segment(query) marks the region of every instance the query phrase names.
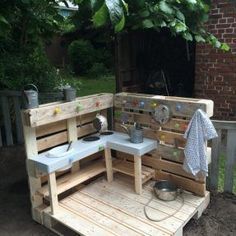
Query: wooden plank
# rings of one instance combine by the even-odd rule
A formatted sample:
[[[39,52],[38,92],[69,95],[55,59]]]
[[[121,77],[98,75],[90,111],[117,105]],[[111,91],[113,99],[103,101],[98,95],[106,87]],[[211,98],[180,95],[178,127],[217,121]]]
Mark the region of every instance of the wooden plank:
[[[183,170],[183,168],[182,164],[177,163],[166,160],[160,159],[155,159],[155,165],[154,162],[152,167],[155,169],[158,169],[166,171],[170,173],[172,173],[180,176],[189,178],[196,181],[196,182],[200,182],[204,183],[205,182],[205,178],[197,179],[191,174],[190,174]]]
[[[113,163],[113,170],[114,170],[121,173],[126,174],[126,175],[134,177],[135,175],[134,167],[134,163],[133,162],[129,162],[120,160],[114,160]],[[155,176],[154,175],[155,171],[152,169],[148,167],[142,165],[141,169],[141,173],[142,183],[144,183],[146,179],[150,179]]]
[[[130,122],[134,123],[134,122],[138,123],[142,125],[147,125],[154,129],[158,130],[160,127],[164,130],[171,130],[181,132],[185,132],[189,122],[188,120],[179,119],[177,118],[173,118],[166,123],[167,124],[160,125],[158,122],[154,121],[152,116],[149,112],[139,113],[134,111],[130,112],[125,110],[125,109],[116,108],[115,111],[119,113],[117,114],[127,114],[128,121],[126,122]],[[120,117],[116,117],[115,120],[118,123],[122,123],[122,121],[120,119]]]
[[[170,109],[172,115],[177,116],[188,117],[192,117],[192,116],[197,109],[201,109],[207,113],[210,118],[213,114],[213,101],[209,100],[200,99],[195,99],[175,97],[159,96],[143,94],[138,94],[120,93],[115,95],[115,102],[114,100],[115,107],[121,108],[124,107],[128,108],[133,109],[137,108],[138,110],[147,111],[153,111],[153,107],[152,104],[155,103],[158,105],[160,104],[167,105]],[[139,107],[140,102],[144,102],[145,105],[143,107]],[[134,107],[134,106],[134,100],[136,105],[136,107]]]
[[[21,110],[19,101],[19,97],[13,97],[13,99],[15,115],[16,132],[17,143],[23,143],[24,139],[23,137],[23,133],[21,117]]]
[[[142,194],[142,167],[141,169],[142,165],[141,156],[134,156],[134,171],[135,185],[135,189],[136,193],[141,194]]]
[[[106,230],[109,230],[113,235],[117,235],[118,236],[123,235],[138,236],[143,235],[132,229],[121,224],[118,224],[117,221],[103,214],[92,207],[87,206],[80,202],[75,200],[72,198],[67,198],[63,200],[62,199],[61,205],[66,208],[75,213],[82,216],[82,217],[86,218],[93,223]]]
[[[87,124],[77,128],[77,134],[78,138],[80,138],[87,135],[92,134],[96,132],[95,128],[94,128],[92,123],[88,123],[90,124]]]
[[[55,122],[36,127],[36,134],[37,138],[55,133],[62,131],[65,131],[67,127],[66,124],[66,120],[62,120],[62,121]]]
[[[157,131],[157,137],[160,141],[168,144],[175,145],[177,144],[178,147],[185,147],[186,141],[186,139],[184,139],[183,134],[175,133],[176,132],[164,131]]]
[[[4,146],[3,145],[2,140],[1,127],[0,128],[0,147]]]
[[[38,222],[39,218],[35,213],[34,209],[39,206],[43,204],[43,200],[41,196],[36,195],[37,190],[41,188],[41,179],[36,177],[37,175],[36,169],[34,165],[27,165],[27,170],[29,177],[29,182],[30,196],[32,208],[32,216],[34,220]],[[37,146],[36,141],[36,137],[35,128],[32,128],[24,125],[23,128],[24,137],[25,141],[25,146],[27,158],[33,157],[34,156],[38,154]]]
[[[96,162],[86,167],[85,167],[78,172],[65,174],[64,176],[58,178],[57,181],[57,193],[58,195],[84,182],[93,177],[102,173],[106,170],[105,167],[104,162],[100,161],[96,161]],[[47,184],[37,190],[38,195],[40,196],[47,197],[49,194],[48,190],[48,186]]]
[[[67,142],[68,140],[68,132],[66,131],[62,131],[64,132],[57,133],[37,140],[38,150],[41,151]],[[93,133],[96,132],[96,131],[91,123],[89,124],[87,124],[80,127],[77,127],[77,137],[79,138]]]
[[[144,137],[146,137],[152,139],[157,139],[157,131],[153,130],[149,128],[144,127],[146,128],[143,129],[143,133]],[[120,125],[120,123],[115,122],[115,131],[122,132],[124,133],[125,132],[124,130]],[[125,126],[129,127],[132,125],[127,125]]]
[[[232,193],[233,191],[234,169],[236,162],[236,140],[235,142],[236,134],[236,129],[232,129],[227,131],[227,154],[225,172],[224,191]]]
[[[154,227],[147,224],[137,218],[133,217],[125,212],[120,210],[119,208],[109,206],[107,203],[83,193],[79,192],[75,193],[77,194],[73,194],[70,198],[74,199],[75,201],[80,202],[87,206],[88,207],[92,207],[95,211],[95,209],[100,212],[119,222],[119,224],[125,225],[125,226],[133,229],[143,234],[144,235],[168,235],[162,231],[159,230]]]
[[[51,210],[51,214],[53,215],[57,213],[58,209],[58,203],[57,186],[55,172],[51,173],[50,172],[48,180],[49,184],[49,194]]]
[[[86,188],[81,189],[81,193],[94,198],[100,201],[104,202],[108,205],[113,208],[116,208],[126,213],[126,214],[136,218],[143,221],[143,222],[156,228],[168,234],[173,235],[176,230],[181,226],[183,221],[172,217],[170,217],[168,221],[154,222],[147,220],[144,214],[143,209],[144,205],[138,202],[120,195],[115,192],[110,191],[105,188],[107,187],[101,188],[95,184],[91,185],[91,184],[87,186],[86,187]],[[155,214],[156,218],[161,218],[166,216],[169,215],[165,213],[154,209],[150,209],[150,215]]]
[[[134,192],[132,190],[132,186],[123,181],[125,180],[118,177],[113,183],[109,184],[103,181],[96,181],[96,186],[101,188],[101,189],[105,188],[108,191],[124,197],[132,200],[132,201],[140,203],[140,204],[145,205],[153,196],[153,192],[152,194],[153,188],[150,186],[154,186],[154,181],[150,181],[151,184],[147,183],[143,189],[143,193],[142,195],[138,195]],[[177,198],[176,200],[169,202],[162,201],[157,198],[153,198],[150,204],[149,205],[150,207],[155,209],[168,215],[172,215],[178,208],[179,210],[173,217],[183,221],[183,222],[187,222],[196,212],[196,207],[191,205],[186,202],[185,202],[183,206],[179,209],[181,202],[180,198]],[[78,194],[76,194],[76,197],[78,197]]]
[[[107,116],[107,109],[103,110],[98,111],[85,114],[77,116],[76,118],[77,124],[77,126],[81,126],[85,124],[90,123],[95,119],[97,113],[99,112],[101,115],[106,116]]]
[[[80,235],[93,236],[112,236],[112,233],[111,233],[103,228],[100,227],[96,224],[90,223],[92,222],[78,214],[71,211],[69,209],[62,206],[59,206],[58,211],[57,213],[51,216],[49,217],[51,217],[63,224],[69,228],[73,230]]]
[[[236,121],[228,121],[216,120],[212,120],[213,123],[215,128],[218,129],[228,129],[226,130],[236,129]]]
[[[189,179],[179,176],[169,173],[162,171],[156,171],[156,178],[160,180],[168,180],[172,181],[179,187],[183,189],[197,194],[197,195],[204,196],[205,196],[206,191],[205,187],[205,183],[199,183],[190,179]]]
[[[8,97],[6,96],[13,97],[21,97],[22,96],[22,92],[20,91],[6,90],[1,90],[0,92],[0,96],[3,96]]]
[[[174,146],[170,146],[159,144],[157,149],[155,153],[152,153],[152,156],[156,156],[157,155],[162,157],[162,158],[176,162],[183,163],[185,157],[184,154],[184,149],[182,148],[175,148]]]
[[[29,123],[27,124],[30,126],[35,127],[46,124],[52,123],[58,121],[67,119],[88,113],[97,111],[112,107],[113,105],[113,94],[107,94],[98,94],[77,98],[75,101],[46,106],[33,109],[25,110],[24,115],[27,119]]]
[[[214,190],[218,190],[218,186],[219,168],[219,162],[221,146],[222,130],[217,128],[218,138],[213,139],[212,142],[211,162],[210,169],[210,189]]]
[[[77,124],[75,116],[74,118],[67,119],[67,126],[68,138],[68,142],[72,142],[77,140]],[[80,168],[80,164],[78,160],[77,162],[73,163],[73,165],[71,171],[74,172],[78,171]]]
[[[111,150],[108,148],[106,148],[105,151],[105,161],[106,165],[107,179],[108,182],[112,182],[113,180],[113,176],[112,161]]]
[[[13,145],[12,129],[10,113],[9,106],[8,98],[5,96],[1,96],[1,103],[3,119],[4,129],[5,129],[6,143],[8,145]]]
[[[67,142],[68,138],[68,134],[67,131],[63,131],[63,132],[58,133],[41,139],[37,140],[37,145],[38,151],[42,151],[46,149],[51,148],[53,147]]]

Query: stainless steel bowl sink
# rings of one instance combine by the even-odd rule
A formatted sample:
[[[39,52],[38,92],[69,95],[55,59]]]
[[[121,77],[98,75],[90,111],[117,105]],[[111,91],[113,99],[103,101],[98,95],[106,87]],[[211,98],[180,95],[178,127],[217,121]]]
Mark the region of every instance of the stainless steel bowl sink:
[[[156,182],[153,188],[156,195],[159,199],[166,201],[172,201],[176,199],[177,195],[177,188],[175,184],[167,180],[161,180]]]

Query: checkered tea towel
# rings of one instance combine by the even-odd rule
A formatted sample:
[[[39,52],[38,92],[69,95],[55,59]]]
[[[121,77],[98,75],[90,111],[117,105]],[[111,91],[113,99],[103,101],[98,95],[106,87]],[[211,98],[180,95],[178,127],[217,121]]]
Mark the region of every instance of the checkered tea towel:
[[[206,152],[206,148],[205,141],[218,137],[217,133],[212,123],[205,112],[200,109],[198,109],[194,114],[192,118],[184,135],[187,140],[186,145],[184,150],[185,158],[183,166],[184,170],[196,176],[200,174],[204,176],[208,176],[208,166]]]

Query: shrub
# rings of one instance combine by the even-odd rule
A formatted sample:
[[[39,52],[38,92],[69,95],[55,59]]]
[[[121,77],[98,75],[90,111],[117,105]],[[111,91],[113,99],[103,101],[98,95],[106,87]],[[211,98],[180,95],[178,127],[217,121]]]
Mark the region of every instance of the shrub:
[[[102,74],[103,76],[108,74],[109,72],[109,71],[105,66],[103,63],[97,63],[99,62],[95,63],[94,63],[92,67],[90,68],[88,72],[89,76],[96,78],[101,76]]]
[[[0,88],[5,89],[21,90],[27,84],[32,83],[36,85],[40,91],[50,91],[54,90],[57,85],[59,81],[59,77],[55,68],[51,66],[47,58],[42,46],[37,46],[33,51],[25,49],[26,50],[13,51],[9,51],[4,53],[0,59],[0,68],[2,68],[0,75]]]
[[[74,41],[69,45],[68,52],[70,60],[72,65],[73,71],[77,74],[86,74],[91,67],[93,63],[95,55],[95,50],[92,44],[87,40],[77,40],[75,41]]]

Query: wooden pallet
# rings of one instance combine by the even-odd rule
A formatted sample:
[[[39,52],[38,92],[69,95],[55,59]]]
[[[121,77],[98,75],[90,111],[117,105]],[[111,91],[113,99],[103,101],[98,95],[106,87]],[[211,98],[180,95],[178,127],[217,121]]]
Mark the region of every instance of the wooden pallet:
[[[126,161],[120,160],[114,160],[113,163],[113,170],[119,172],[133,177],[135,176],[134,171],[134,164],[135,163]],[[143,184],[149,180],[155,177],[155,170],[153,169],[142,165],[142,184]]]
[[[144,206],[152,196],[152,189],[153,181],[149,181],[145,186],[142,195],[137,195],[134,191],[131,177],[119,175],[115,177],[113,182],[109,183],[103,178],[96,180],[70,196],[60,201],[57,213],[52,216],[50,213],[50,208],[46,208],[43,213],[44,217],[43,224],[60,235],[66,235],[57,229],[59,224],[63,225],[70,229],[75,233],[87,236],[113,235],[122,236],[151,235],[182,235],[184,226],[188,223],[191,218],[196,217],[200,217],[209,202],[210,195],[208,191],[205,197],[199,197],[187,192],[183,192],[184,202],[183,207],[173,216],[171,216],[176,209],[180,206],[181,202],[179,198],[175,201],[165,202],[155,199],[151,202],[149,210],[150,215],[158,219],[169,215],[171,217],[161,222],[154,222],[146,219],[143,210]]]
[[[156,179],[168,179],[174,182],[178,186],[186,190],[190,191],[204,197],[206,191],[205,178],[199,179],[183,170],[184,150],[186,140],[183,136],[191,118],[197,109],[201,109],[207,113],[210,118],[213,113],[213,102],[209,100],[193,99],[174,97],[157,96],[141,94],[126,93],[115,94],[114,102],[115,110],[115,131],[124,132],[123,128],[121,128],[122,121],[121,117],[125,115],[127,126],[132,126],[135,122],[140,124],[144,129],[144,136],[148,138],[155,139],[159,142],[159,144],[156,150],[146,155],[142,159],[142,164],[155,169],[155,173]],[[171,112],[172,117],[166,124],[161,125],[153,120],[152,115],[153,106],[157,107],[161,104],[168,106]],[[126,160],[133,161],[133,157],[126,154],[117,152],[117,157]],[[145,104],[140,107],[140,103]],[[207,153],[210,153],[209,148]]]

